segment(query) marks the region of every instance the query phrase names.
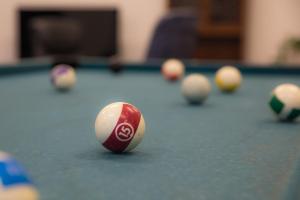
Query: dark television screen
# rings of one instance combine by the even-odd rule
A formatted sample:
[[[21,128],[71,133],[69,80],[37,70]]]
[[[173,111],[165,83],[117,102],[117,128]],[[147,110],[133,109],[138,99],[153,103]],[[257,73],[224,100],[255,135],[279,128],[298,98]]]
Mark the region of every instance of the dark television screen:
[[[75,9],[35,9],[23,8],[19,10],[19,55],[21,58],[42,56],[47,56],[37,50],[40,47],[37,47],[36,36],[33,32],[32,27],[33,22],[42,19],[55,19],[59,21],[68,20],[74,21],[80,25],[80,42],[79,54],[83,56],[92,56],[109,57],[117,54],[117,22],[118,18],[116,9]],[[65,29],[64,33],[70,31],[69,35],[72,36],[72,30]]]

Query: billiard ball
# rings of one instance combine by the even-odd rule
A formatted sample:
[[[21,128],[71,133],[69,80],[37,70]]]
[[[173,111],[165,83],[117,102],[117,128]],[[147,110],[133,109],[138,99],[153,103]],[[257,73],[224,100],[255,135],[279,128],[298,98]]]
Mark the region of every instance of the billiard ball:
[[[161,70],[162,73],[164,78],[169,81],[175,81],[182,78],[185,72],[185,67],[183,63],[180,60],[176,59],[167,59],[163,64]]]
[[[136,147],[141,141],[144,135],[145,127],[145,122],[141,112],[134,106],[128,103],[122,102],[115,102],[104,107],[99,113],[96,118],[95,124],[95,128],[96,136],[99,142],[101,142],[104,147],[109,150],[116,153],[126,152],[130,151]]]
[[[242,76],[240,72],[236,67],[230,66],[224,66],[217,71],[215,77],[215,82],[217,86],[221,91],[226,92],[233,92],[237,90],[240,86],[242,81]]]
[[[23,168],[18,161],[16,161],[13,157],[8,154],[4,152],[0,152],[0,178],[1,182],[0,187],[0,199],[7,200],[38,200],[39,196],[38,192],[31,181]]]
[[[279,120],[286,121],[292,121],[296,119],[300,114],[300,90],[298,86],[293,84],[287,83],[278,86],[272,91],[271,98],[269,102],[269,105],[272,111],[275,113]]]
[[[76,73],[74,69],[69,65],[63,64],[62,64],[55,66],[51,71],[50,78],[51,76],[51,82],[55,88],[61,91],[64,91],[69,90],[74,87],[74,86],[76,82]]]
[[[195,74],[197,73],[189,75],[190,76],[185,77],[182,83],[181,90],[183,95],[188,102],[192,104],[198,104],[202,103],[206,100],[209,95],[211,91],[211,88],[209,80],[203,75],[201,74]]]
[[[109,64],[109,68],[111,71],[112,72],[115,74],[121,74],[119,73],[123,71],[123,67],[120,61],[114,60],[112,61],[110,61]]]

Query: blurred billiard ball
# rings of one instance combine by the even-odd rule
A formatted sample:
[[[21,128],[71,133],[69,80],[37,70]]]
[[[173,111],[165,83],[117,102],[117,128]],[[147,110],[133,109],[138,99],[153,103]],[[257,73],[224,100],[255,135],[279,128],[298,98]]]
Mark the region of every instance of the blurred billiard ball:
[[[273,89],[271,97],[269,103],[270,107],[279,120],[284,121],[292,121],[296,120],[296,118],[300,116],[300,89],[297,85],[289,83],[285,83],[278,86],[274,89]]]
[[[124,69],[123,65],[122,65],[120,60],[115,57],[114,57],[110,59],[109,62],[108,66],[111,72],[115,74],[120,74],[123,70]]]
[[[215,81],[218,88],[223,92],[231,93],[237,90],[240,86],[242,82],[242,75],[238,68],[237,68],[233,66],[224,66],[217,71],[215,77]]]
[[[177,59],[173,59],[173,58],[165,61],[162,66],[161,71],[163,76],[166,80],[174,82],[180,79],[184,76],[185,71],[185,67],[184,63],[181,60]]]
[[[74,86],[76,82],[76,73],[73,67],[69,65],[64,64],[60,64],[51,69],[50,78],[51,82],[56,89],[60,91],[67,91],[74,87]]]
[[[198,73],[195,73],[188,76],[182,81],[182,85],[181,87],[182,93],[186,100],[191,104],[200,104],[204,102],[207,98],[209,95],[211,91],[211,86],[209,81],[207,77],[203,75]]]

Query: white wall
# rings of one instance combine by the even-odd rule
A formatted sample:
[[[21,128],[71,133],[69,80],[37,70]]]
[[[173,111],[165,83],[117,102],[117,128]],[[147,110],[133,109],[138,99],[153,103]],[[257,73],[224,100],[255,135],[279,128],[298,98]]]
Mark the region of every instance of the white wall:
[[[48,7],[59,7],[64,6],[73,8],[78,7],[82,8],[87,7],[117,7],[120,12],[120,18],[121,22],[119,26],[120,33],[119,40],[121,55],[123,58],[131,60],[142,60],[144,57],[148,49],[148,44],[152,34],[152,30],[159,19],[166,11],[166,0],[0,0],[0,22],[1,26],[0,37],[0,63],[5,62],[14,62],[17,58],[17,8],[23,6]]]
[[[42,6],[53,7],[67,6],[68,7],[117,7],[120,11],[120,17],[121,21],[120,26],[121,33],[119,39],[121,55],[124,58],[130,60],[142,60],[148,49],[148,44],[151,37],[154,26],[162,15],[166,12],[167,8],[166,4],[167,0],[0,0],[0,22],[1,26],[0,37],[0,62],[8,62],[15,61],[17,57],[17,28],[16,20],[17,8],[21,6],[34,6],[38,7]],[[246,61],[253,63],[265,64],[272,63],[276,57],[278,49],[283,41],[288,37],[293,35],[300,36],[300,0],[248,0],[247,15],[244,56]]]
[[[278,51],[283,41],[285,41],[288,37],[292,36],[296,36],[300,37],[300,0],[248,0],[248,12],[246,25],[245,58],[246,61],[253,63],[266,64],[274,62],[276,58]]]

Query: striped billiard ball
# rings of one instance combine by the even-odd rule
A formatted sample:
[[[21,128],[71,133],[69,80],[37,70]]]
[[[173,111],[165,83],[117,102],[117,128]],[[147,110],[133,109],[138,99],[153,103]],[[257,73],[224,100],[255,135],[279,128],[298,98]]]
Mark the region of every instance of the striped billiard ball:
[[[141,112],[134,106],[128,103],[122,102],[117,102],[108,105],[102,109],[96,117],[95,126],[96,137],[102,144],[105,148],[113,152],[118,153],[131,151],[133,149],[140,143],[144,135],[145,127],[145,122]]]
[[[185,66],[180,60],[176,59],[167,59],[163,64],[161,70],[161,72],[164,78],[169,81],[175,81],[180,79],[184,76],[185,72]]]
[[[300,114],[300,90],[298,86],[293,84],[287,83],[278,86],[272,91],[271,98],[269,102],[270,107],[273,112],[275,113],[279,120],[286,121],[292,121],[296,119]]]
[[[240,86],[242,81],[242,76],[240,72],[236,67],[230,66],[224,66],[217,71],[215,77],[215,82],[217,86],[222,92],[226,92],[228,93],[236,91]]]
[[[37,200],[39,199],[39,195],[32,182],[29,178],[27,174],[19,162],[14,159],[13,157],[8,154],[4,152],[0,152],[0,199],[3,200]]]
[[[51,82],[56,89],[59,90],[64,91],[69,90],[74,87],[74,86],[76,82],[76,74],[74,69],[72,66],[64,64],[60,64],[56,66],[51,70],[50,79],[51,77]]]

